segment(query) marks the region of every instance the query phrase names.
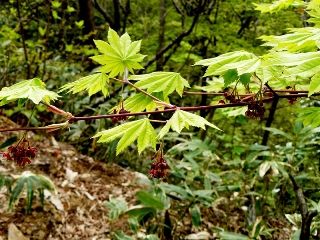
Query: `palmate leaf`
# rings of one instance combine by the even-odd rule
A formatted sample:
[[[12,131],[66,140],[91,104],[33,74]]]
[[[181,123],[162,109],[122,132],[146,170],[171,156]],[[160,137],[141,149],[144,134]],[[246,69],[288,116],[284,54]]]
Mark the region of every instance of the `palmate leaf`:
[[[292,52],[304,52],[316,50],[320,45],[320,29],[312,27],[306,27],[304,28],[294,28],[290,29],[291,33],[279,36],[262,36],[261,39],[267,42],[262,46],[268,46],[272,47],[277,50],[286,50]]]
[[[303,122],[304,125],[306,126],[319,127],[320,125],[320,108],[318,107],[306,107],[308,108],[303,108],[299,111],[298,118],[297,120]]]
[[[320,72],[320,53],[319,56],[314,58],[309,59],[309,60],[304,62],[301,64],[291,68],[288,70],[290,75],[298,76],[304,78],[308,78],[314,76],[315,74]]]
[[[13,85],[9,87],[5,87],[1,89],[0,94],[0,104],[6,104],[6,102],[14,100],[26,98],[32,100],[35,104],[39,104],[41,100],[47,103],[48,103],[52,100],[56,100],[59,96],[57,93],[47,90],[46,89],[45,83],[38,78],[34,78],[29,80],[24,80]]]
[[[270,58],[273,63],[274,66],[282,66],[289,67],[286,74],[288,77],[292,76],[296,76],[304,78],[308,78],[311,77],[317,73],[320,72],[320,52],[297,53],[280,52],[276,52],[271,55],[270,54]]]
[[[281,10],[286,9],[292,6],[296,7],[300,6],[304,6],[304,1],[300,0],[277,0],[270,4],[268,3],[264,3],[258,4],[254,3],[255,7],[255,9],[261,12],[262,13],[272,13],[277,12]]]
[[[109,95],[107,85],[109,81],[108,75],[104,73],[97,73],[81,78],[80,79],[62,86],[60,91],[63,91],[68,90],[74,94],[77,93],[84,91],[88,91],[89,95],[90,96],[100,91],[102,91],[103,95],[105,96]]]
[[[139,81],[134,85],[142,89],[147,89],[147,93],[163,92],[164,97],[166,97],[174,91],[176,91],[181,97],[185,86],[186,87],[190,87],[189,84],[186,79],[183,78],[179,73],[171,72],[154,72],[152,73],[140,75],[133,75],[129,77],[129,79]]]
[[[159,133],[158,138],[163,138],[165,134],[169,132],[170,128],[175,131],[179,133],[181,132],[183,128],[185,128],[189,129],[189,126],[199,127],[200,128],[205,129],[206,124],[207,125],[216,129],[220,130],[218,127],[213,124],[209,122],[204,118],[195,114],[190,113],[182,110],[176,110],[172,117],[168,120],[166,124],[161,130]]]
[[[94,137],[99,137],[98,142],[103,143],[110,142],[120,137],[117,147],[116,152],[117,155],[123,151],[127,147],[136,140],[138,141],[138,149],[139,155],[147,146],[151,145],[151,147],[155,149],[156,145],[156,135],[155,131],[150,122],[148,118],[143,119],[125,123],[111,129],[105,130],[97,133]]]
[[[109,27],[108,36],[108,43],[104,41],[100,40],[94,40],[95,44],[101,54],[96,56],[90,57],[99,64],[103,65],[100,69],[101,72],[109,73],[109,77],[115,77],[120,74],[124,73],[125,69],[128,69],[132,74],[134,69],[140,69],[143,67],[138,63],[142,61],[145,56],[139,53],[141,44],[141,41],[137,41],[131,42],[130,36],[126,33],[119,37],[117,33]]]
[[[214,58],[206,59],[196,62],[195,65],[209,66],[208,67],[204,76],[211,76],[220,75],[231,69],[237,69],[239,75],[246,73],[253,72],[256,65],[260,64],[259,59],[258,57],[251,53],[244,51],[237,51],[233,52],[227,53]],[[251,70],[252,66],[254,68]]]
[[[308,96],[310,96],[314,93],[316,92],[320,92],[320,72],[316,74],[311,78],[311,81],[309,87],[309,91]]]
[[[138,93],[131,96],[126,99],[123,103],[124,108],[128,111],[132,113],[139,112],[141,112],[145,110],[149,111],[153,111],[157,108],[159,109],[163,109],[163,106],[161,105],[156,104],[151,98],[142,93]],[[163,98],[163,94],[161,93],[153,93],[152,95],[165,102],[169,104],[170,103],[168,98]],[[122,106],[119,104],[118,108]],[[111,113],[114,110],[112,109]]]

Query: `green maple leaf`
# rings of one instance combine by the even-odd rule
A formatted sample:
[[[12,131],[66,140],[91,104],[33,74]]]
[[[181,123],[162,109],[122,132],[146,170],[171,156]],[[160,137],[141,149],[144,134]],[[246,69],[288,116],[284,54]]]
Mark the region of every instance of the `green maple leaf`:
[[[128,69],[132,74],[134,69],[139,69],[144,68],[138,63],[142,61],[145,56],[139,53],[141,44],[141,41],[136,41],[132,42],[129,35],[126,33],[120,37],[115,31],[109,28],[108,35],[108,43],[104,41],[100,40],[95,40],[94,42],[100,53],[103,54],[91,57],[95,61],[102,65],[103,65],[100,69],[101,72],[109,73],[109,77],[115,77],[120,74],[124,73],[125,69]]]
[[[208,66],[208,67],[204,76],[208,76],[219,75],[223,74],[227,71],[233,69],[237,69],[239,75],[246,73],[254,72],[256,68],[260,66],[260,59],[253,54],[245,51],[237,51],[233,52],[227,53],[214,58],[207,59],[201,60],[194,64],[197,65]]]
[[[107,85],[109,81],[108,75],[104,73],[96,73],[94,74],[80,78],[79,80],[66,84],[62,86],[60,91],[63,91],[68,90],[73,93],[78,93],[87,90],[90,96],[100,91],[102,91],[103,95],[105,96],[109,95]]]
[[[316,92],[320,92],[320,72],[316,74],[311,78],[311,81],[309,87],[309,92],[308,96],[310,96],[314,93]]]
[[[298,121],[302,121],[305,126],[307,126],[309,125],[315,128],[320,126],[320,117],[319,119],[320,113],[320,108],[318,107],[306,107],[308,108],[303,108],[299,110],[298,119]]]
[[[99,137],[98,143],[103,143],[110,142],[120,137],[117,147],[116,153],[117,155],[123,151],[127,147],[136,140],[138,141],[138,149],[139,155],[147,146],[151,145],[151,147],[155,149],[156,145],[156,135],[155,131],[150,122],[148,118],[143,119],[125,123],[111,129],[105,130],[98,133],[93,137]]]
[[[1,105],[5,104],[9,101],[14,100],[26,98],[32,100],[35,104],[39,104],[41,100],[47,103],[48,103],[52,100],[56,100],[59,96],[57,93],[47,90],[45,84],[41,79],[37,78],[35,78],[28,80],[24,80],[13,85],[9,87],[5,87],[1,89],[0,94],[0,103]]]
[[[204,118],[195,114],[190,113],[182,110],[176,110],[172,117],[168,120],[166,124],[161,130],[159,133],[158,137],[162,139],[164,135],[169,132],[170,128],[175,131],[179,133],[181,132],[183,128],[185,128],[189,129],[189,126],[199,127],[200,128],[205,129],[206,124],[207,125],[214,128],[218,130],[220,130],[218,127],[213,124],[209,122]]]
[[[190,87],[188,82],[178,73],[172,72],[154,72],[152,73],[140,75],[132,75],[129,79],[139,81],[134,85],[142,89],[147,89],[147,93],[163,92],[164,97],[166,97],[174,91],[176,91],[181,97],[185,86],[186,87]]]
[[[299,6],[304,6],[304,1],[300,0],[278,0],[271,3],[264,3],[258,4],[254,3],[255,7],[257,8],[254,8],[262,13],[272,13],[277,12],[281,10],[286,9],[292,6],[298,7]]]

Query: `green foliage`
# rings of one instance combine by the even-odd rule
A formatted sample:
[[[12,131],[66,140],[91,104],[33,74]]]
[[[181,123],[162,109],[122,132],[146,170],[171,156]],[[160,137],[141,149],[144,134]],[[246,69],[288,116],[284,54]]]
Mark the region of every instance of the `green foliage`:
[[[311,78],[311,81],[309,87],[309,93],[308,95],[310,96],[316,92],[320,92],[320,72],[316,74]]]
[[[35,104],[39,104],[41,100],[42,101],[46,102],[44,103],[48,103],[52,100],[55,100],[60,96],[54,92],[47,90],[46,91],[45,83],[38,78],[34,78],[29,80],[24,80],[9,87],[5,87],[1,89],[0,94],[0,100],[1,100],[0,104],[6,104],[7,102],[19,99],[25,99],[23,98],[29,99],[35,103]]]
[[[139,81],[134,85],[142,89],[147,89],[147,92],[150,93],[159,92],[163,92],[164,97],[166,97],[170,94],[175,90],[181,97],[183,92],[184,87],[190,87],[188,83],[179,73],[171,72],[152,72],[154,73],[139,75],[132,75],[129,79],[135,80]]]
[[[6,187],[8,191],[9,192],[10,192],[13,181],[13,179],[11,177],[0,174],[0,189],[3,189],[1,188]]]
[[[320,126],[320,121],[319,117],[320,111],[319,107],[306,107],[308,108],[303,108],[299,110],[298,119],[298,120],[302,121],[305,126],[309,126],[316,127]]]
[[[119,37],[117,33],[113,29],[109,28],[108,35],[108,43],[100,40],[96,40],[94,41],[99,51],[103,55],[93,56],[92,59],[102,65],[104,66],[100,68],[101,72],[105,73],[109,73],[109,77],[115,77],[120,74],[124,73],[127,68],[132,74],[135,69],[140,69],[143,67],[138,63],[142,61],[145,56],[139,53],[140,49],[141,41],[137,41],[131,42],[130,36],[126,33]]]
[[[204,76],[221,75],[222,75],[227,71],[230,69],[235,69],[239,68],[241,72],[238,74],[247,73],[245,72],[251,69],[247,69],[250,65],[255,65],[258,61],[256,56],[253,54],[246,51],[236,51],[234,52],[226,53],[214,58],[207,59],[201,60],[195,63],[195,65],[197,65],[208,66],[208,67]]]
[[[128,208],[127,203],[124,198],[119,197],[121,198],[113,198],[111,197],[105,204],[108,210],[108,213],[109,219],[113,220],[117,219],[120,215],[127,211]]]
[[[206,119],[194,114],[181,110],[176,110],[172,117],[168,120],[166,124],[161,130],[159,133],[159,138],[163,138],[166,133],[171,129],[179,133],[181,132],[183,128],[185,128],[189,129],[189,126],[198,127],[204,129],[205,129],[206,124],[207,125],[216,129],[220,130],[218,127],[211,123],[206,120]]]
[[[266,3],[256,4],[253,4],[256,6],[256,10],[257,10],[263,13],[272,13],[280,11],[284,9],[286,9],[292,6],[296,7],[303,6],[305,5],[304,1],[300,0],[277,0],[270,4]]]
[[[108,77],[109,76],[104,73],[95,73],[95,74],[84,77],[74,82],[69,83],[65,85],[61,88],[61,91],[69,90],[69,92],[76,93],[82,92],[84,91],[88,91],[89,96],[90,96],[100,91],[102,91],[103,95],[105,96],[109,95],[107,85],[109,81]]]
[[[263,46],[267,46],[272,47],[277,50],[286,50],[290,52],[307,52],[316,50],[320,43],[319,36],[320,32],[320,28],[310,27],[306,27],[304,28],[298,28],[290,29],[291,33],[278,36],[263,36],[259,38],[266,42]]]
[[[37,175],[27,171],[21,174],[14,183],[12,189],[10,193],[9,204],[9,208],[13,208],[14,204],[18,200],[24,189],[25,187],[26,191],[26,208],[27,212],[30,212],[32,205],[34,195],[38,190],[40,200],[43,205],[44,199],[44,190],[55,191],[55,189],[54,185],[49,178],[46,177],[42,175]]]
[[[138,141],[138,152],[141,153],[147,146],[151,145],[151,147],[155,149],[156,143],[156,135],[155,131],[150,122],[149,119],[145,118],[146,119],[142,119],[130,122],[125,123],[111,129],[107,130],[98,133],[93,137],[99,137],[98,142],[104,143],[105,142],[110,142],[120,137],[121,138],[117,145],[117,154],[121,153],[123,150],[136,140]]]

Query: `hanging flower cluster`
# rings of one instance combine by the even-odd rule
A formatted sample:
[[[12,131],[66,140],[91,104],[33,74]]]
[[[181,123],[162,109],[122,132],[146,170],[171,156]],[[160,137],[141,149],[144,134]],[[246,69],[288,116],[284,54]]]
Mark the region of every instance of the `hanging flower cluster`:
[[[151,164],[151,168],[149,171],[149,173],[151,177],[161,179],[167,176],[168,174],[168,170],[170,169],[168,164],[164,158],[162,149],[160,149],[157,153],[155,159],[155,161]]]
[[[10,146],[7,151],[2,153],[2,156],[8,160],[13,161],[18,165],[18,166],[23,167],[31,163],[31,159],[35,158],[37,151],[38,151],[37,148],[29,146],[29,142],[27,140],[23,140],[23,141],[19,143],[15,146]]]
[[[123,114],[130,113],[130,112],[124,109],[123,103],[121,100],[121,108],[118,112],[117,109],[115,109],[113,110],[113,114]],[[128,116],[118,116],[110,118],[112,119],[112,123],[114,123],[114,124],[120,121],[123,121],[128,119]]]

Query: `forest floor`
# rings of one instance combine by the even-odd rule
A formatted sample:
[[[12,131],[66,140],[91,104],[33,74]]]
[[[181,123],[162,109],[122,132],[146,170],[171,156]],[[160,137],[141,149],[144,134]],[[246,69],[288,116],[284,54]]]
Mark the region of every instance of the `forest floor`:
[[[12,211],[8,211],[8,198],[5,189],[0,190],[0,239],[8,239],[9,232],[13,229],[10,234],[20,234],[16,240],[32,239],[110,239],[111,229],[116,228],[108,219],[107,212],[104,202],[111,197],[124,197],[128,203],[132,203],[136,191],[142,188],[135,180],[136,174],[113,164],[106,164],[96,161],[89,157],[80,154],[70,145],[64,143],[56,142],[53,137],[48,137],[28,133],[28,139],[31,145],[38,148],[38,152],[37,156],[30,165],[24,168],[20,168],[12,162],[2,159],[0,161],[0,173],[15,176],[25,171],[29,171],[49,177],[55,185],[57,194],[48,197],[42,210],[38,199],[34,199],[33,210],[30,214],[25,214],[25,199],[21,198]],[[14,127],[17,125],[2,116],[0,119],[0,128],[7,127]],[[0,142],[3,142],[9,137],[14,135],[14,133],[5,133],[0,135]]]
[[[13,210],[8,210],[8,196],[5,188],[0,189],[0,240],[25,240],[29,239],[46,240],[60,239],[85,240],[111,239],[112,231],[116,229],[121,229],[127,232],[128,228],[125,219],[114,222],[109,221],[105,202],[111,197],[124,197],[130,206],[135,203],[135,193],[145,187],[139,183],[140,178],[138,173],[124,169],[114,164],[108,164],[94,160],[90,157],[82,155],[72,146],[68,144],[57,142],[52,136],[43,134],[39,135],[29,132],[27,137],[31,145],[38,148],[38,154],[31,164],[23,168],[19,167],[12,162],[0,158],[0,173],[14,177],[25,171],[29,171],[49,177],[56,186],[56,194],[48,194],[43,209],[38,198],[34,200],[31,214],[25,214],[25,197],[22,196],[15,206]],[[232,199],[222,198],[211,207],[203,211],[203,226],[200,230],[211,233],[210,239],[216,239],[216,235],[211,229],[223,228],[227,227],[230,231],[241,232],[245,221],[243,212]],[[275,230],[272,239],[289,239],[290,231],[288,224],[280,220],[273,218],[268,220],[268,225]],[[175,238],[182,239],[178,236],[185,236],[194,232],[190,218],[186,217],[180,220],[182,228],[177,230]],[[3,116],[0,116],[0,128],[18,127],[15,123]],[[0,143],[13,136],[18,134],[10,132],[0,134]],[[178,212],[172,215],[179,215]]]

